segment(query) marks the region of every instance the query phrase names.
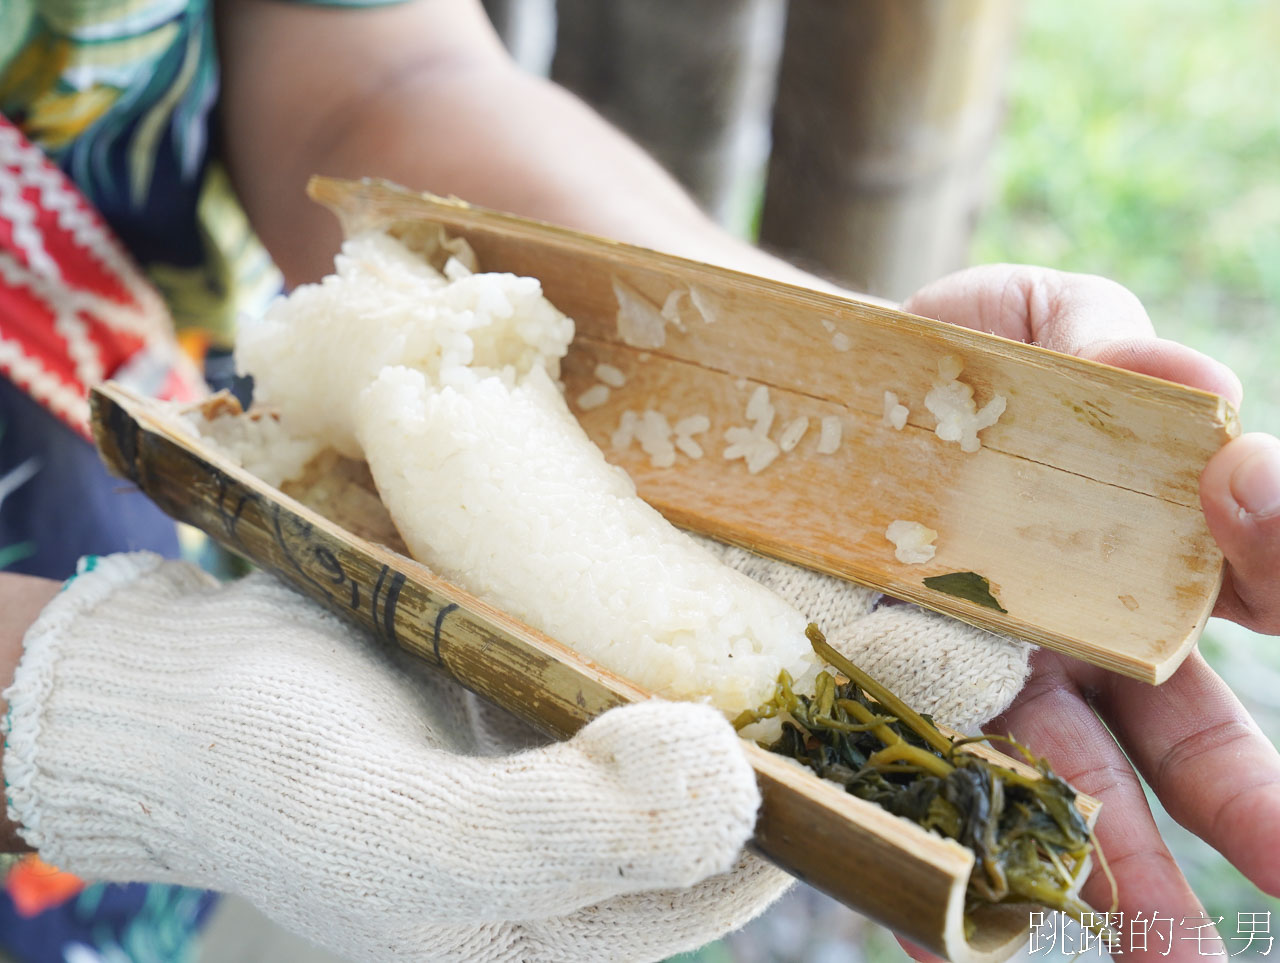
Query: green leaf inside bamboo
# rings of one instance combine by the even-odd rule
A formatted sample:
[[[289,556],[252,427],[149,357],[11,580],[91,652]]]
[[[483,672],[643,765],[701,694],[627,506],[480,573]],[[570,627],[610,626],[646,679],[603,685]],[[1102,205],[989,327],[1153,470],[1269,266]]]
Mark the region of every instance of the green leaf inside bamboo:
[[[1027,749],[1008,739],[1038,771],[1039,777],[1023,774],[962,750],[979,739],[952,739],[828,644],[814,624],[805,631],[816,653],[841,676],[820,672],[812,696],[797,693],[788,674],[781,673],[772,698],[758,709],[741,714],[734,724],[739,728],[767,718],[781,722],[781,736],[765,748],[796,760],[860,798],[876,802],[893,813],[967,846],[976,857],[968,888],[970,908],[983,903],[1030,902],[1060,910],[1083,922],[1091,909],[1075,895],[1096,845],[1075,803],[1076,792]]]
[[[991,591],[989,579],[973,572],[955,572],[936,576],[924,577],[923,584],[929,588],[1007,614],[1007,609],[1002,607]]]

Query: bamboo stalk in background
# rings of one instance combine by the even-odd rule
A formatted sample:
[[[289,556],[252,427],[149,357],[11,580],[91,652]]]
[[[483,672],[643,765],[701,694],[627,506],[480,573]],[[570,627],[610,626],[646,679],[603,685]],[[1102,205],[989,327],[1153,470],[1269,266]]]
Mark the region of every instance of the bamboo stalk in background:
[[[540,76],[547,75],[554,39],[556,0],[482,0],[487,15],[511,56],[523,69]]]
[[[831,3],[827,0],[790,0],[773,119],[773,138],[761,232],[762,243],[819,271],[872,294],[900,299],[928,281],[964,265],[973,222],[982,195],[985,163],[1000,124],[1003,83],[1015,26],[1014,0],[866,0],[856,3]]]
[[[773,87],[783,11],[782,0],[646,0],[641,4],[606,0],[559,0],[557,39],[551,77],[574,92],[635,139],[686,186],[711,215],[733,229],[744,230],[752,218],[756,182],[767,148],[767,115]]]

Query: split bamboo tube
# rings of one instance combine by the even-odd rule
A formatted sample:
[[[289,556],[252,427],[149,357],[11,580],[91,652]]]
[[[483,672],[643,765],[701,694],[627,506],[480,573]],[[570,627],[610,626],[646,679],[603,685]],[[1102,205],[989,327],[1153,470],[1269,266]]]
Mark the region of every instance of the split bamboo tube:
[[[503,705],[551,736],[566,737],[607,709],[649,697],[647,693],[440,578],[411,559],[360,536],[244,471],[184,430],[170,412],[120,386],[109,384],[95,389],[91,398],[95,439],[110,471],[131,481],[174,518],[200,528],[225,547],[283,578],[302,592],[386,642],[413,652],[482,696]],[[975,859],[969,850],[844,792],[791,761],[744,743],[764,798],[752,845],[771,861],[873,919],[949,960],[981,962],[1007,959],[1027,938],[1028,905],[985,906],[970,914],[971,931],[965,938],[965,890]],[[358,505],[351,526],[377,532],[381,523]],[[1083,796],[1076,803],[1090,820],[1096,815],[1097,803]]]

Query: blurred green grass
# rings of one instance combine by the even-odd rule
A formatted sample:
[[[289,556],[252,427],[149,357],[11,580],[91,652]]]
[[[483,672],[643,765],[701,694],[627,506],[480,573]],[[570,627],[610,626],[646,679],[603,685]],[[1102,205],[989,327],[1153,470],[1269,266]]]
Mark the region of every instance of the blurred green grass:
[[[1093,0],[1025,5],[1022,35],[1011,72],[1008,121],[993,158],[993,199],[979,222],[973,248],[974,261],[1014,260],[1106,275],[1129,286],[1145,302],[1160,334],[1191,344],[1235,367],[1247,387],[1243,415],[1246,429],[1280,431],[1280,221],[1280,5],[1271,0],[1230,0],[1212,5],[1189,0],[1132,0],[1124,4]]]
[[[1160,335],[1189,344],[1233,367],[1245,386],[1244,428],[1280,434],[1280,103],[1280,5],[1271,0],[1238,0],[1209,4],[1186,0],[1131,0],[1127,3],[1078,0],[1072,4],[1025,3],[1019,48],[1011,68],[1007,124],[993,158],[992,197],[976,229],[974,261],[1015,261],[1101,274],[1126,284],[1144,301]],[[1216,619],[1208,627],[1200,648],[1275,743],[1280,733],[1280,644]],[[1224,917],[1224,937],[1241,912],[1271,910],[1280,933],[1280,901],[1263,895],[1205,844],[1180,828],[1156,805],[1156,819],[1211,917]]]

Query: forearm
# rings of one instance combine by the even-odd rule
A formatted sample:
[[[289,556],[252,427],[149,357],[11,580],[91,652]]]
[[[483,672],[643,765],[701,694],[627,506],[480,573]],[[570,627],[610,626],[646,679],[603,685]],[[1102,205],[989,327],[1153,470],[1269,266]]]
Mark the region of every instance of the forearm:
[[[662,250],[808,285],[823,283],[717,228],[654,161],[565,90],[519,71],[502,52],[477,7],[452,0],[450,8],[430,0],[405,8],[360,12],[304,11],[240,0],[228,8],[250,14],[224,17],[226,139],[233,175],[254,224],[292,282],[310,279],[326,271],[339,236],[331,216],[303,197],[303,184],[312,173],[384,177],[407,185]],[[370,75],[350,84],[354,91],[328,106],[300,93],[315,90],[307,78],[320,61],[336,76],[360,74],[358,47],[389,43],[395,52]],[[409,29],[451,34],[450,42],[422,42],[419,50],[385,38]],[[313,38],[305,45],[272,42],[300,24]],[[289,89],[297,85],[301,113],[282,126]],[[312,55],[280,64],[275,52],[304,45]],[[260,91],[269,85],[286,99],[265,106]]]
[[[59,590],[61,583],[54,580],[11,574],[0,573],[0,674],[1,694],[12,683],[15,669],[22,654],[23,637],[40,612]],[[0,852],[8,853],[29,851],[30,847],[17,835],[17,827],[10,822],[6,811],[0,814]],[[0,715],[7,717],[8,705],[0,693]],[[0,767],[4,760],[0,754]]]

